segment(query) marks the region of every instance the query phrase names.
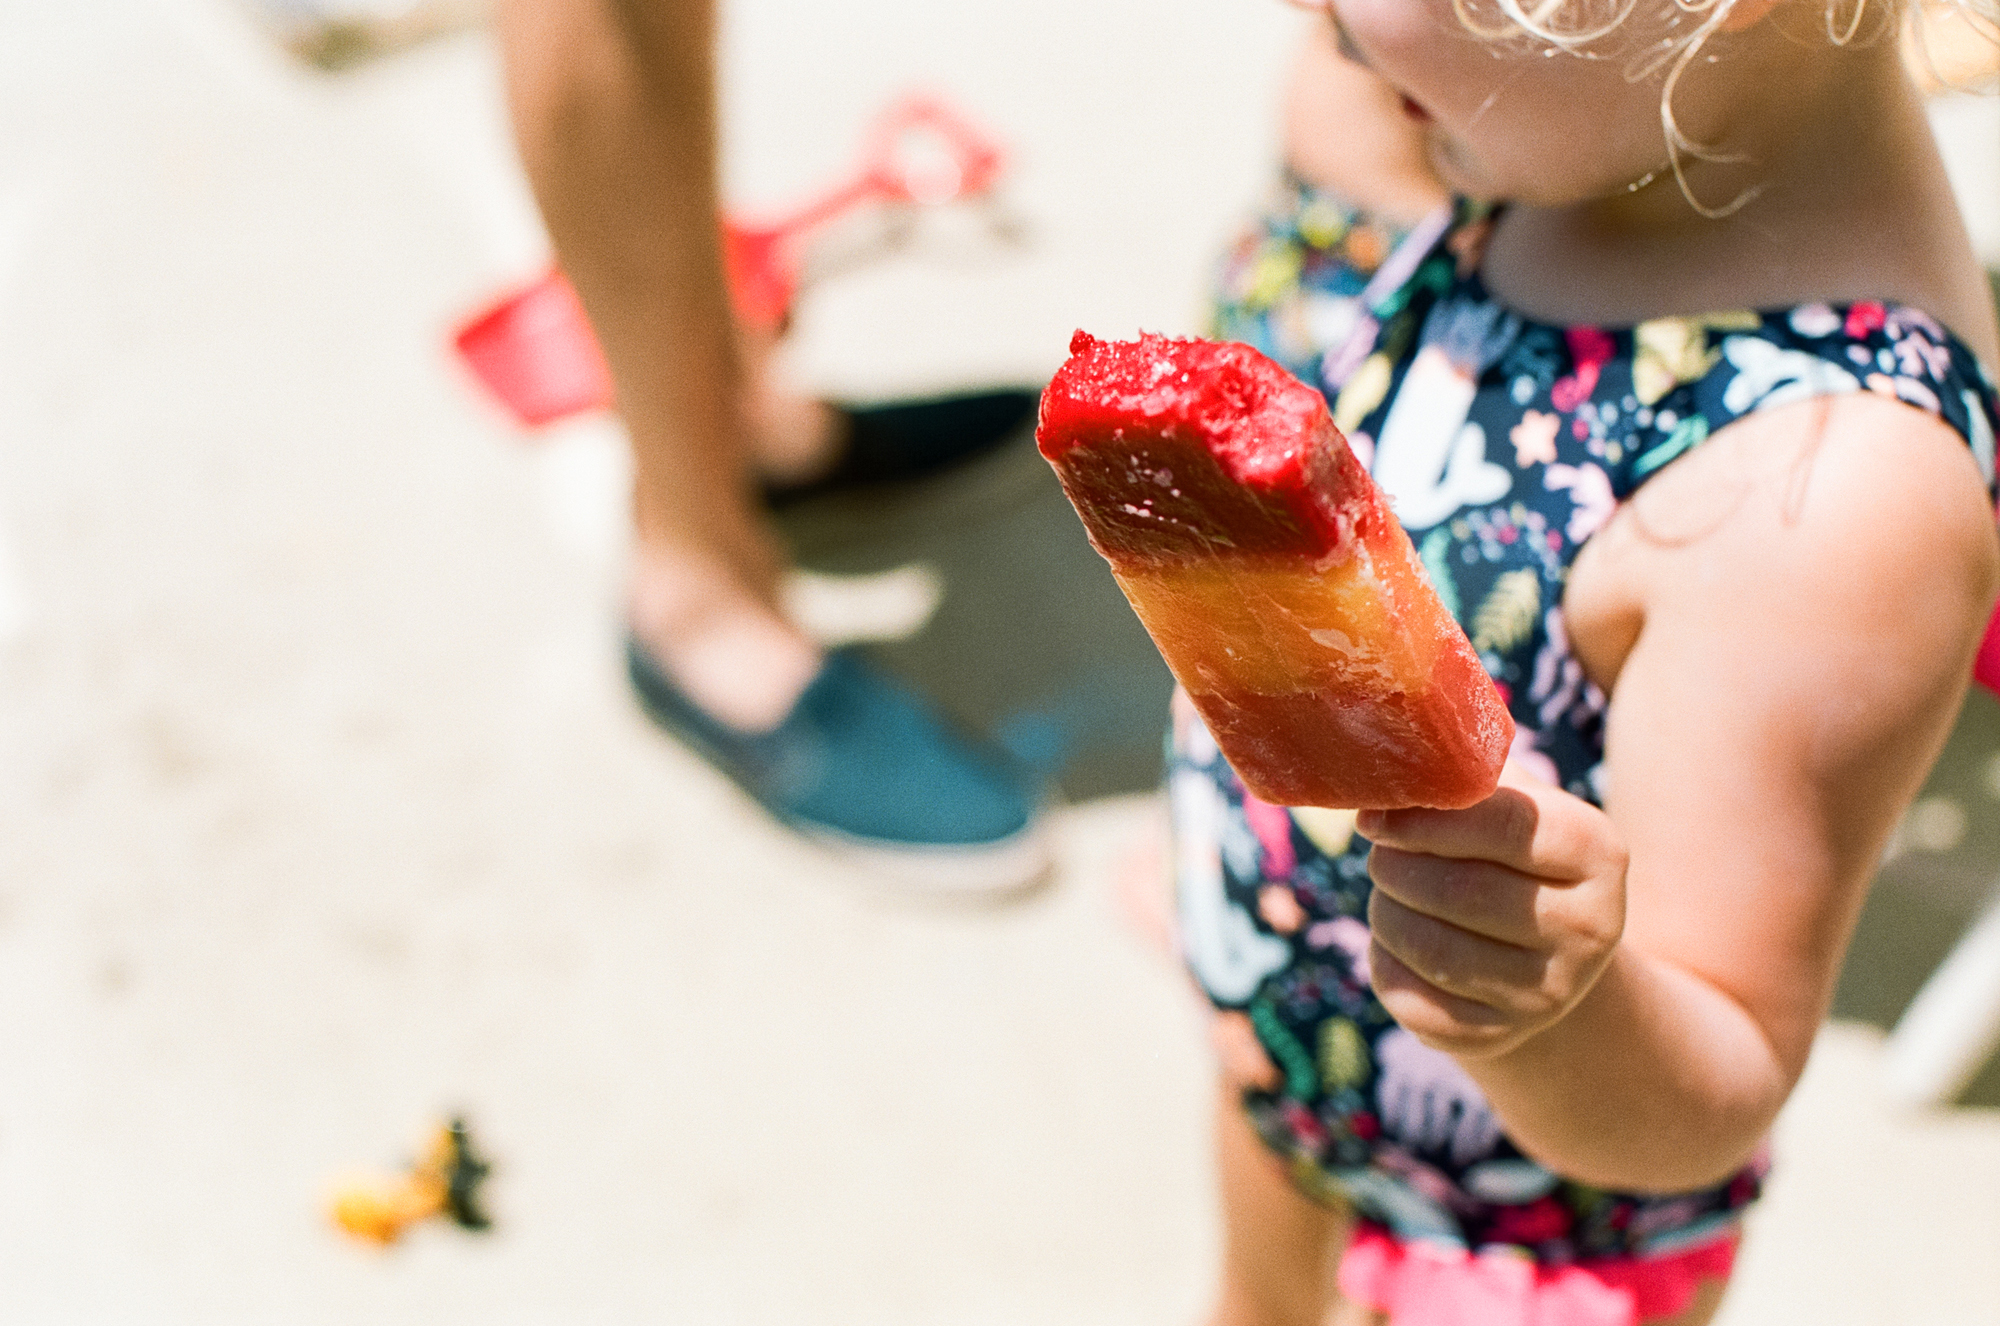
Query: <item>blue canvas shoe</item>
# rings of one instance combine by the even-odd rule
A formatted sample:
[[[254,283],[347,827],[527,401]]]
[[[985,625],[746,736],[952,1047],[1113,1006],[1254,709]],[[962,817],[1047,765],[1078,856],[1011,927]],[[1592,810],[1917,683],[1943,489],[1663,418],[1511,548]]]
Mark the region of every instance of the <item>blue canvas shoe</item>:
[[[828,844],[899,880],[967,893],[1021,888],[1042,878],[1050,864],[1037,782],[999,750],[960,733],[911,690],[868,665],[851,650],[834,650],[785,720],[768,732],[746,733],[722,724],[692,704],[634,637],[627,640],[630,679],[646,715],[728,777],[780,821],[803,835]]]

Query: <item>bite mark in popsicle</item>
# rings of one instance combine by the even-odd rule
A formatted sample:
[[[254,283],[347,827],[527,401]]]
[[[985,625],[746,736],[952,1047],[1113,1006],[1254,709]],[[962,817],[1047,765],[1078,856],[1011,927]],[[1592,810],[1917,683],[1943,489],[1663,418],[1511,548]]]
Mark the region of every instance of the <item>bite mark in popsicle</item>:
[[[1042,401],[1037,439],[1097,548],[1233,768],[1253,795],[1274,804],[1355,809],[1468,806],[1492,793],[1513,736],[1513,723],[1466,637],[1432,590],[1408,536],[1334,424],[1321,395],[1249,346],[1147,335],[1134,342],[1105,342],[1079,331]]]

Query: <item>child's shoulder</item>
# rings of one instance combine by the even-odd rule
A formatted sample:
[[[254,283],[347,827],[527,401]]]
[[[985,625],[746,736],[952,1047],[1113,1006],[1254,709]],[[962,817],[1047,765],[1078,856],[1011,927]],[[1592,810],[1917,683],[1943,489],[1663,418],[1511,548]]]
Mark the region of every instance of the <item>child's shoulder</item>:
[[[1882,705],[1905,683],[1924,690],[1963,681],[2000,574],[2000,540],[1995,537],[1990,440],[1986,462],[1941,418],[1881,390],[1852,390],[1836,394],[1792,397],[1747,411],[1636,490],[1605,525],[1574,570],[1565,604],[1574,616],[1579,653],[1595,661],[1608,691],[1623,671],[1623,650],[1602,640],[1631,644],[1641,622],[1655,642],[1673,638],[1689,660],[1716,650],[1754,652],[1764,675],[1852,705],[1867,691]]]
[[[1995,433],[2000,407],[1990,375],[1966,345],[1927,313],[1904,305],[1866,301],[1653,317],[1625,327],[1556,327],[1570,361],[1569,378],[1592,377],[1597,389],[1576,410],[1614,437],[1603,466],[1618,507],[1573,571],[1566,596],[1580,653],[1608,691],[1642,622],[1698,651],[1758,637],[1796,662],[1815,659],[1840,638],[1878,641],[1843,684],[1861,685],[1871,672],[1938,680],[1984,619],[2000,560],[1994,531]],[[1575,361],[1594,357],[1602,362],[1584,372]]]

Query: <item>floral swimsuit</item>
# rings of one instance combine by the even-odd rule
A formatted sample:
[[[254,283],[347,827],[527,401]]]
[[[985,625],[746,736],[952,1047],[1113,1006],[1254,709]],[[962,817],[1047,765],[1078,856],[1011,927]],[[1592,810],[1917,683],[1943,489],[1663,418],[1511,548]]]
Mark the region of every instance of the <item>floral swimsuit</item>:
[[[1493,214],[1465,203],[1398,237],[1295,184],[1226,261],[1213,335],[1253,344],[1328,394],[1338,423],[1392,499],[1434,582],[1506,698],[1519,731],[1512,755],[1580,797],[1599,802],[1606,701],[1569,648],[1561,606],[1566,574],[1582,545],[1643,482],[1739,416],[1800,400],[1866,389],[1931,412],[1967,439],[1991,488],[1999,399],[1972,353],[1923,312],[1875,302],[1656,319],[1628,328],[1542,325],[1509,311],[1483,288],[1477,259]],[[1539,1274],[1578,1263],[1661,1258],[1727,1240],[1761,1184],[1762,1160],[1715,1188],[1667,1197],[1606,1192],[1564,1179],[1521,1155],[1458,1064],[1397,1027],[1369,988],[1367,847],[1346,813],[1268,806],[1247,795],[1184,699],[1176,697],[1168,776],[1182,941],[1189,966],[1231,1030],[1268,1056],[1268,1086],[1245,1097],[1252,1121],[1306,1189],[1337,1195],[1392,1244],[1456,1253],[1507,1248]]]

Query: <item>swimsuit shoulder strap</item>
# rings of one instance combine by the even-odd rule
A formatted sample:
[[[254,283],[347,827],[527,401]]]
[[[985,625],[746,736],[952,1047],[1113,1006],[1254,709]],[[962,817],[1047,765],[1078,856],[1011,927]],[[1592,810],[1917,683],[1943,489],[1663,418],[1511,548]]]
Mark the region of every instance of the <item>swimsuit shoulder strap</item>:
[[[1995,484],[1995,433],[2000,424],[2000,399],[1989,374],[1965,344],[1922,310],[1870,300],[1843,305],[1809,304],[1772,312],[1741,312],[1657,319],[1637,325],[1630,334],[1633,396],[1649,417],[1614,485],[1622,497],[1723,426],[1756,411],[1807,400],[1866,390],[1905,402],[1934,416],[1967,440],[1991,494]]]

